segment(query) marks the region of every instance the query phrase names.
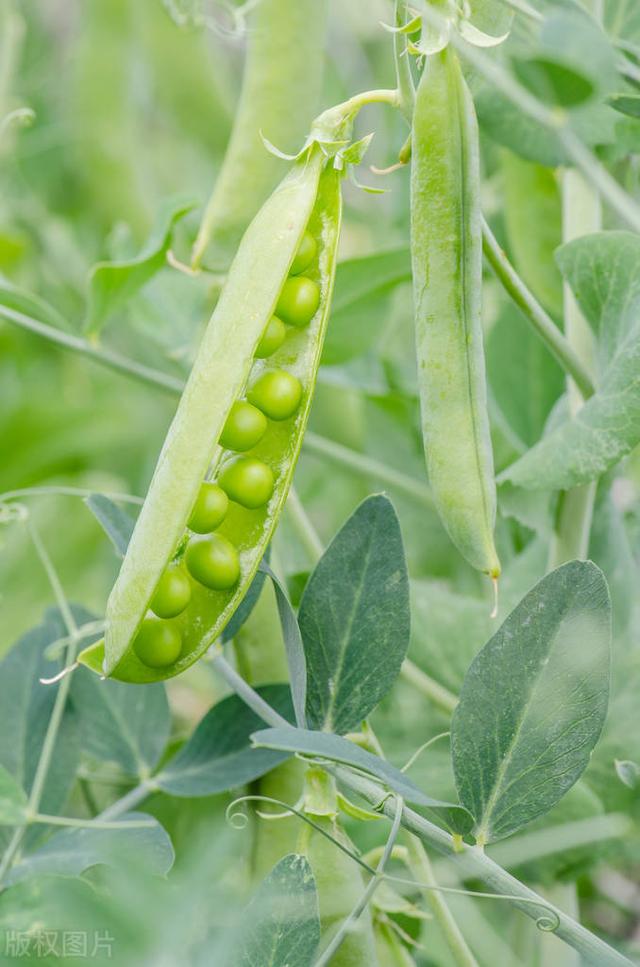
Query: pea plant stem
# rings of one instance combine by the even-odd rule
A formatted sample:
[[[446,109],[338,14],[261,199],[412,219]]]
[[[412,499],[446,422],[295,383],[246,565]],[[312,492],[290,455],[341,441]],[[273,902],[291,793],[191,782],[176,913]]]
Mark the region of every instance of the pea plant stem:
[[[451,715],[457,706],[458,700],[454,694],[430,677],[409,658],[405,658],[401,668],[401,676],[412,685],[446,714]]]
[[[430,489],[420,481],[393,469],[377,460],[317,434],[307,430],[302,446],[306,451],[327,459],[334,463],[375,479],[412,498],[430,509],[435,507]]]
[[[130,811],[142,802],[147,796],[158,788],[152,779],[145,779],[119,799],[104,810],[95,819],[101,822],[110,821],[121,815]]]
[[[545,911],[552,911],[559,921],[555,934],[575,949],[589,962],[604,967],[619,965],[631,966],[631,962],[574,920],[558,910],[499,866],[478,847],[465,847],[461,853],[454,851],[453,836],[402,804],[400,822],[405,829],[419,837],[425,844],[452,861],[464,878],[478,878],[532,919],[538,920]],[[380,784],[343,766],[326,766],[344,786],[359,795],[375,808],[380,808],[392,821],[396,818],[397,798],[386,796]],[[276,727],[292,727],[255,692],[231,667],[219,654],[214,660],[214,665],[237,694],[266,724]],[[98,818],[109,818],[108,810]]]
[[[632,962],[564,913],[549,903],[502,868],[477,847],[466,847],[461,854],[454,851],[452,837],[447,833],[408,807],[404,805],[401,822],[403,827],[417,836],[429,847],[445,856],[458,867],[464,878],[479,878],[493,891],[508,898],[510,903],[534,920],[539,919],[546,909],[552,911],[559,921],[554,934],[579,952],[586,961],[600,967],[623,965],[630,967]],[[347,768],[338,766],[333,771],[340,782],[374,806],[380,804],[380,786],[373,781],[352,772]],[[393,818],[394,808],[393,800],[386,800],[381,808],[389,818]]]
[[[177,396],[181,394],[185,383],[178,378],[146,366],[106,349],[96,346],[81,338],[54,328],[22,313],[0,305],[0,317],[42,337],[64,348],[88,357],[97,363],[129,377]],[[360,474],[374,478],[427,507],[434,509],[433,497],[428,487],[419,480],[397,471],[375,459],[307,430],[302,446],[308,452],[329,459],[334,463],[351,469]]]
[[[27,814],[30,818],[37,815],[66,704],[73,674],[69,673],[58,682],[56,695],[35,772],[27,804]],[[42,542],[35,524],[28,517],[28,525],[34,545],[51,584],[70,640],[65,651],[65,666],[71,665],[75,659],[80,638],[77,626],[54,566]],[[26,830],[26,825],[16,828],[0,864],[0,887],[18,852]]]
[[[292,485],[287,501],[287,508],[289,512],[291,521],[312,565],[315,565],[324,552],[323,544],[316,530],[314,525],[306,511],[296,489]]]
[[[588,556],[589,541],[597,484],[596,480],[560,494],[555,526],[549,554],[549,567],[554,568],[573,558],[583,559]],[[562,211],[563,241],[567,243],[580,236],[597,231],[601,226],[601,198],[580,172],[568,169],[563,175],[562,186]],[[590,326],[584,318],[571,289],[565,283],[564,292],[564,319],[567,338],[575,353],[585,368],[594,368],[594,338]],[[575,417],[583,403],[575,377],[568,381],[568,397],[570,414]]]
[[[496,239],[487,223],[483,218],[483,249],[488,262],[507,293],[521,310],[536,332],[565,371],[573,380],[585,400],[593,395],[595,388],[588,370],[571,344],[536,299],[511,264]]]
[[[5,305],[0,305],[0,317],[63,347],[93,360],[101,365],[136,379],[148,385],[152,385],[179,396],[185,386],[182,380],[139,363],[111,350],[95,345],[83,338],[48,325],[22,312],[13,309]]]
[[[443,895],[437,891],[437,884],[429,858],[421,839],[415,836],[408,836],[408,865],[415,879],[435,888],[424,891],[426,900],[432,911],[434,916],[440,927],[455,961],[458,967],[478,967],[478,962],[469,948],[465,939]]]

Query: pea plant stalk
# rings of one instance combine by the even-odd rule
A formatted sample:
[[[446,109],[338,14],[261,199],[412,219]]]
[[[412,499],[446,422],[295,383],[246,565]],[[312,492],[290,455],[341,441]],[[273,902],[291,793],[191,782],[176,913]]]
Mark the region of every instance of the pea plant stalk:
[[[486,395],[480,301],[482,251],[505,290],[567,374],[571,417],[597,393],[588,325],[566,286],[564,336],[507,259],[480,211],[479,141],[474,104],[459,61],[466,60],[530,117],[555,134],[577,169],[563,174],[563,241],[600,229],[600,196],[635,229],[640,227],[640,210],[570,127],[563,114],[548,107],[447,23],[447,44],[428,53],[416,97],[403,29],[408,7],[398,2],[394,37],[397,87],[358,93],[318,116],[288,172],[251,221],[233,261],[188,381],[182,381],[64,332],[10,305],[0,307],[3,318],[121,373],[182,397],[132,535],[118,536],[123,563],[107,608],[104,638],[79,654],[87,668],[111,678],[105,689],[123,682],[163,690],[161,682],[202,658],[232,692],[210,711],[234,701],[233,727],[251,712],[239,758],[277,753],[281,764],[240,774],[224,791],[252,781],[260,785],[244,799],[283,807],[281,817],[256,814],[254,836],[282,848],[283,857],[269,876],[300,876],[298,892],[312,884],[316,912],[309,918],[314,964],[371,963],[384,919],[369,912],[381,883],[406,882],[427,897],[455,963],[473,967],[479,954],[444,900],[447,890],[509,904],[593,963],[622,965],[631,961],[492,860],[483,847],[545,814],[581,776],[604,723],[609,686],[610,600],[605,578],[587,556],[597,480],[560,493],[547,575],[524,598],[472,662],[457,696],[405,657],[409,639],[409,580],[397,516],[385,496],[372,496],[361,505],[327,549],[291,480],[300,449],[397,489],[427,512],[437,511],[454,543],[473,566],[497,579],[500,567],[494,541],[496,491]],[[400,148],[403,164],[412,154],[412,253],[422,425],[432,487],[323,436],[305,432],[330,309],[341,220],[341,176],[361,160],[369,140],[352,141],[352,123],[363,106],[389,104],[412,124],[410,146]],[[0,886],[17,864],[30,823],[111,830],[153,826],[153,821],[120,818],[167,785],[167,772],[137,756],[134,787],[88,821],[51,815],[41,801],[72,684],[79,645],[98,624],[77,622],[33,521],[13,500],[54,493],[87,496],[83,489],[62,486],[11,490],[1,497],[11,519],[25,519],[62,615],[67,674],[59,681],[22,824],[16,826],[0,865]],[[546,694],[563,736],[577,727],[545,676],[548,666],[589,709],[577,749],[567,748],[569,780],[547,802],[537,787],[509,801],[507,794],[518,782],[518,742],[524,732],[534,768],[544,768],[556,735],[536,746],[527,712],[536,689]],[[399,673],[452,725],[422,744],[400,771],[388,761],[368,718]],[[428,796],[406,775],[422,750],[449,736],[458,799],[446,803]],[[285,591],[286,575],[277,547],[268,565],[269,542],[284,505],[309,568],[296,614]],[[237,231],[237,205],[224,214],[226,180],[233,158],[246,160],[244,135],[236,139],[196,240],[194,263],[200,263],[215,231]],[[344,833],[341,813],[364,822],[386,817],[392,824],[374,867],[360,856]],[[463,882],[480,878],[490,893],[439,886],[424,847],[445,857]],[[256,134],[248,91],[259,90],[266,56],[257,36],[256,76],[247,78],[238,128]],[[581,660],[557,665],[556,641],[574,647],[566,628],[589,618]],[[271,629],[258,660],[243,642],[265,600]],[[427,27],[443,28],[442,6],[421,5],[422,41],[429,42]],[[504,659],[517,647],[528,649],[526,662],[516,653],[503,706]],[[386,868],[392,858],[409,864],[413,879],[394,878]],[[332,872],[340,883],[338,917],[327,905]],[[290,682],[269,702],[264,677],[287,678]],[[287,12],[278,0],[266,0],[258,9],[266,18]],[[301,799],[289,808],[283,789],[300,787]],[[362,689],[347,679],[359,660]],[[493,728],[495,743],[476,755],[475,740],[490,742]],[[348,583],[362,564],[368,581]],[[265,574],[274,595],[268,600],[260,590]],[[236,665],[225,657],[225,641],[232,641]],[[409,836],[410,849],[395,845],[400,833]],[[305,832],[290,839],[298,818]],[[461,446],[451,451],[451,426]],[[509,704],[522,693],[523,711]],[[496,706],[498,724],[486,719]]]

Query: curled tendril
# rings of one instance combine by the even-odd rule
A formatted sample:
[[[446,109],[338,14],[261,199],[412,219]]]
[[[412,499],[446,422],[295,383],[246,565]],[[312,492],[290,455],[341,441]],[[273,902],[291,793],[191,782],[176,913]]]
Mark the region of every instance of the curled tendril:
[[[8,524],[16,522],[25,524],[29,517],[29,511],[25,505],[18,503],[13,503],[5,502],[0,504],[0,524]]]
[[[10,127],[30,127],[35,119],[36,115],[34,111],[28,107],[20,107],[11,111],[0,120],[0,140]]]
[[[424,883],[412,878],[389,874],[384,871],[384,863],[376,869],[355,853],[337,840],[296,807],[276,798],[260,795],[247,795],[235,799],[227,808],[225,815],[227,821],[236,829],[245,829],[249,820],[247,813],[237,809],[240,805],[250,802],[261,802],[279,806],[290,814],[295,815],[331,842],[373,877],[378,880],[382,879],[426,891],[438,892],[471,897],[471,898],[501,900],[519,904],[527,904],[545,912],[535,919],[536,928],[544,932],[554,933],[560,925],[560,916],[554,908],[541,900],[513,895],[469,890]],[[402,811],[402,799],[398,797],[398,808],[394,821],[394,828],[387,842],[387,848],[391,853],[394,844],[396,828],[399,824]]]
[[[279,799],[261,795],[247,795],[235,799],[227,808],[225,815],[228,822],[235,828],[244,828],[249,820],[246,813],[239,811],[237,807],[248,802],[261,802],[279,806],[291,814],[295,815],[327,839],[369,873],[374,876],[376,871],[359,857],[356,853],[350,850],[295,806],[290,805]],[[243,826],[236,826],[232,820],[237,816],[242,816],[245,820]]]
[[[521,903],[528,904],[544,911],[535,921],[537,928],[544,932],[555,932],[560,925],[560,917],[554,908],[541,900],[513,895],[469,890],[424,883],[412,878],[402,877],[390,874],[385,874],[385,879],[404,885],[413,886],[421,890],[467,896],[472,898],[485,899],[504,900],[513,903]]]

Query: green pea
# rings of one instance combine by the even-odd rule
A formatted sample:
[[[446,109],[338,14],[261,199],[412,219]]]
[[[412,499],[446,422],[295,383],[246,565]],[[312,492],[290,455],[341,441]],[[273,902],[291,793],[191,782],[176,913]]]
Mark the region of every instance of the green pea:
[[[302,385],[296,377],[284,370],[274,370],[265,373],[259,378],[247,394],[250,401],[272,420],[277,421],[285,420],[292,416],[299,407],[302,395]]]
[[[249,509],[255,509],[267,503],[273,493],[274,485],[274,477],[272,469],[261,461],[251,457],[243,457],[235,460],[224,468],[219,478],[220,485],[225,491],[230,499]]]
[[[134,651],[141,662],[151,668],[163,668],[173,664],[179,656],[182,648],[182,640],[179,631],[172,625],[158,618],[145,618],[142,623],[134,642]]]
[[[191,540],[187,548],[185,558],[187,568],[191,574],[199,583],[212,590],[226,590],[236,586],[241,572],[237,550],[227,538],[219,534],[213,534],[209,537]]]
[[[160,579],[150,604],[151,609],[159,618],[171,618],[181,614],[186,608],[191,598],[191,587],[187,576],[182,569],[176,566],[169,566]]]
[[[255,352],[255,357],[259,359],[267,358],[277,351],[284,341],[286,334],[286,328],[281,319],[274,315],[272,316],[265,329]]]
[[[245,401],[237,401],[232,407],[219,440],[221,446],[231,450],[243,452],[250,449],[257,444],[264,435],[268,426],[266,416],[256,407]]]
[[[222,489],[214,483],[204,482],[201,486],[199,493],[188,521],[188,527],[196,533],[203,534],[209,533],[216,529],[222,522],[226,515],[228,507],[228,498]]]
[[[320,290],[317,284],[305,276],[296,276],[286,280],[281,291],[276,310],[277,315],[285,322],[296,327],[303,328],[308,325],[318,309],[320,302]]]
[[[297,275],[306,269],[315,258],[317,250],[317,244],[315,238],[307,231],[305,231],[290,269],[290,275]]]

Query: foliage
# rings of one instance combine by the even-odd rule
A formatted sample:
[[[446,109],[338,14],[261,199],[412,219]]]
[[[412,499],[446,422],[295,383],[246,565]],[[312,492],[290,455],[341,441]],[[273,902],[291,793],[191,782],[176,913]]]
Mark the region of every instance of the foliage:
[[[638,954],[638,911],[631,886],[640,868],[639,632],[640,258],[640,13],[624,0],[426,2],[329,4],[301,4],[294,16],[282,0],[243,4],[108,0],[0,1],[0,436],[0,581],[3,609],[0,660],[0,960],[19,936],[33,963],[76,963],[83,942],[92,962],[375,967],[554,961],[562,940],[589,963],[631,963]],[[182,483],[206,470],[227,410],[210,402],[236,393],[262,318],[220,298],[243,230],[290,165],[282,153],[302,151],[294,170],[309,179],[299,231],[311,210],[326,253],[337,241],[341,211],[316,192],[312,161],[333,190],[345,182],[338,268],[323,254],[325,346],[300,328],[313,364],[303,406],[311,408],[308,433],[279,422],[281,506],[270,510],[230,621],[214,643],[199,629],[202,658],[179,677],[136,685],[100,677],[107,597],[130,545],[146,567],[156,543],[162,552],[140,580],[152,587],[193,502]],[[476,276],[474,331],[486,361],[487,408],[475,399],[471,431],[488,418],[497,484],[498,617],[491,617],[493,590],[452,544],[447,493],[470,493],[473,459],[435,500],[425,470],[419,399],[451,376],[451,358],[415,357],[411,280],[419,280],[416,302],[434,284],[455,325],[458,294]],[[465,146],[455,140],[455,116],[445,109],[435,125],[444,149],[464,155],[466,170],[434,166],[447,190],[425,199],[409,183],[408,126],[425,53],[448,60],[466,113]],[[151,543],[132,536],[183,385],[193,370],[203,378],[199,412],[170,472],[179,495],[168,513],[156,506]],[[264,222],[233,285],[271,313],[295,249]],[[442,234],[423,231],[450,222],[463,257],[445,281],[421,271],[442,250]],[[216,307],[238,340],[202,359],[203,325]],[[457,463],[456,419],[444,408],[437,435],[448,475]],[[505,261],[481,260],[480,207]],[[367,194],[342,178],[367,162]],[[73,664],[86,646],[96,646],[88,668]],[[452,208],[462,178],[464,225]],[[477,367],[462,339],[455,356]],[[584,374],[592,394],[575,390]],[[283,502],[300,451],[293,490]]]

